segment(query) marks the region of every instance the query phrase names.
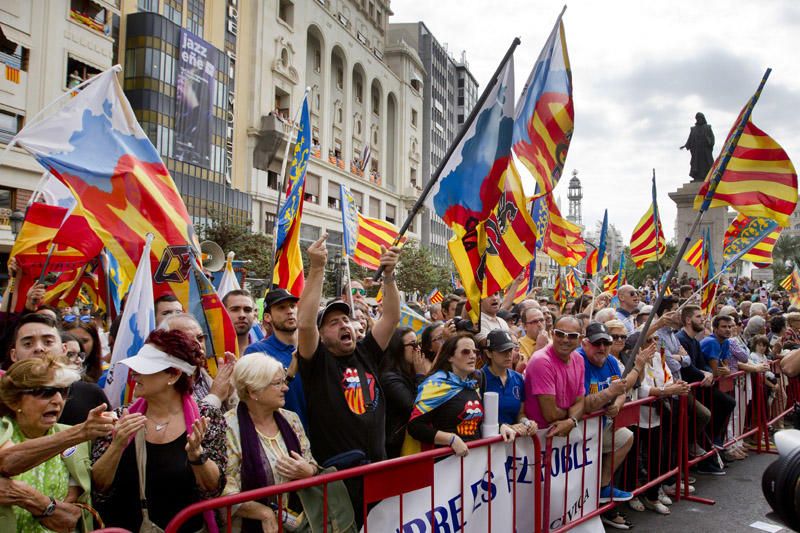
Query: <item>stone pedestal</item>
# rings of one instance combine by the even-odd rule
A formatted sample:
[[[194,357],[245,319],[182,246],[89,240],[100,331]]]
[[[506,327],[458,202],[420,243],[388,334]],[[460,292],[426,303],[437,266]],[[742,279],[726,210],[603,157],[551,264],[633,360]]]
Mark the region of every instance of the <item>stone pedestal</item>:
[[[677,204],[677,216],[675,230],[677,247],[680,248],[697,215],[693,206],[695,198],[703,183],[692,181],[681,186],[677,191],[669,193],[670,198]],[[728,225],[727,218],[727,207],[720,207],[707,210],[698,228],[690,241],[689,248],[695,244],[699,238],[705,235],[706,228],[709,228],[712,244],[712,255],[716,269],[719,269],[722,262],[722,258],[724,235]],[[678,276],[686,272],[691,277],[697,278],[697,271],[685,261],[681,260],[678,270]]]

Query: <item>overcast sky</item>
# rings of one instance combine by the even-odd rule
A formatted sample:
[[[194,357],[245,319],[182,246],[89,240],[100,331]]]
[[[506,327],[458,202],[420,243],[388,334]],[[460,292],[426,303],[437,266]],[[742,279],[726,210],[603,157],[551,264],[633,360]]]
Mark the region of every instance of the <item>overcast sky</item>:
[[[584,190],[583,214],[585,226],[592,227],[608,207],[610,221],[620,230],[627,245],[634,226],[649,205],[651,169],[656,168],[659,206],[668,240],[674,237],[675,205],[667,195],[689,180],[689,152],[677,148],[685,143],[696,112],[703,111],[715,134],[714,156],[718,154],[735,117],[756,88],[767,66],[774,69],[753,115],[753,122],[779,142],[798,166],[800,156],[800,1],[662,0],[655,1],[575,0],[569,2],[564,21],[574,83],[575,131],[566,163],[565,177],[556,189],[566,215],[566,189],[572,170],[577,168]],[[392,0],[393,22],[424,21],[440,43],[445,43],[457,60],[465,49],[470,69],[483,88],[515,35],[522,41],[515,54],[516,89],[519,93],[564,3],[552,1]]]

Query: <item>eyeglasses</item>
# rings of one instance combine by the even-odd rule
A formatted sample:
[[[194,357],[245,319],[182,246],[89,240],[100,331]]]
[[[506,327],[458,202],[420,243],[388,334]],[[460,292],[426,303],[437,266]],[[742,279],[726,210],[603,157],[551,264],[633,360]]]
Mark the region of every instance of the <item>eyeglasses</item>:
[[[607,340],[602,339],[591,343],[594,347],[602,347],[611,346],[612,342],[607,341]]]
[[[358,294],[362,296],[366,296],[366,290],[362,288],[351,288],[351,295],[355,295]]]
[[[87,356],[87,353],[82,351],[78,352],[74,351],[70,351],[66,353],[66,357],[69,359],[77,359],[81,361],[85,360]]]
[[[566,332],[562,330],[558,329],[554,329],[553,331],[556,336],[560,338],[566,338],[569,340],[574,341],[579,339],[581,334],[578,332]]]
[[[291,381],[291,378],[287,377],[282,379],[273,381],[269,383],[269,387],[270,386],[278,388],[282,388],[284,386],[288,386]]]
[[[65,323],[70,323],[74,322],[78,320],[83,323],[89,323],[92,321],[92,317],[88,315],[80,316],[71,314],[63,316],[62,321]]]
[[[404,343],[404,346],[407,347],[412,347],[413,349],[417,349],[421,347],[421,345],[419,342],[415,341],[414,342],[408,343]]]
[[[67,398],[69,391],[69,387],[40,387],[38,388],[24,389],[20,392],[24,394],[29,394],[37,398],[46,399],[52,398],[58,393],[65,399]]]
[[[535,319],[528,321],[525,322],[526,326],[528,324],[540,323],[544,323],[546,319],[542,318],[538,318],[540,319]]]
[[[611,336],[614,341],[617,341],[621,340],[623,341],[627,340],[628,336],[625,334],[611,334]]]

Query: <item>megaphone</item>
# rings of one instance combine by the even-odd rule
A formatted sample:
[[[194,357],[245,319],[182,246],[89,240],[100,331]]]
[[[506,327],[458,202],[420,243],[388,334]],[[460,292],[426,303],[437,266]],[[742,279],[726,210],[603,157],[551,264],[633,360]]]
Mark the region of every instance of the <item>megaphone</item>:
[[[204,241],[200,244],[200,248],[202,256],[203,267],[207,270],[212,272],[216,272],[221,270],[225,263],[225,255],[223,249],[216,243],[212,241]]]

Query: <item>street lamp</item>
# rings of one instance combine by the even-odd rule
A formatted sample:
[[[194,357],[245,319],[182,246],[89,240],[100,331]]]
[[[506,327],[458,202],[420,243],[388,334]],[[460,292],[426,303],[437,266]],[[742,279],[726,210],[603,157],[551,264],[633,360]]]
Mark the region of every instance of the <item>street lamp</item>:
[[[9,217],[12,235],[16,238],[20,231],[24,221],[25,216],[23,212],[19,211],[14,211]]]

